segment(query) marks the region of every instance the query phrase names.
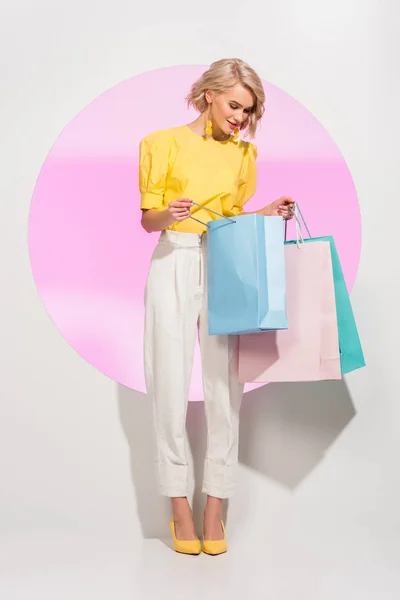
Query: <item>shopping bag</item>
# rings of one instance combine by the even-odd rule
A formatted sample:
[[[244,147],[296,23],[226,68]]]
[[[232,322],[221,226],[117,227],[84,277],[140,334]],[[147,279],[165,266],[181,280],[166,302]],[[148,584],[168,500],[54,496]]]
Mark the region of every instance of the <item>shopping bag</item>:
[[[240,334],[287,328],[286,303],[286,281],[285,274],[283,221],[281,217],[267,217],[257,214],[247,214],[230,219],[224,218],[208,222],[207,241],[207,278],[208,324],[210,335],[227,334]]]
[[[341,373],[345,374],[365,366],[365,360],[352,307],[339,257],[334,240],[332,236],[325,236],[316,238],[312,238],[306,222],[302,213],[298,205],[296,205],[295,215],[296,227],[296,245],[299,239],[309,242],[322,241],[329,241],[331,252],[333,275],[334,281],[338,331],[340,355],[341,359]],[[308,241],[303,239],[302,228],[299,218],[300,217],[309,237]],[[290,244],[295,242],[286,242],[287,234],[287,222],[285,222],[285,243]]]
[[[366,365],[353,312],[336,247],[332,236],[312,238],[300,210],[296,206],[296,241],[285,242],[285,254],[287,278],[287,307],[289,328],[287,332],[267,332],[258,337],[252,336],[242,336],[239,342],[239,377],[242,382],[303,381],[311,381],[323,379],[336,379],[349,372]],[[325,254],[324,262],[313,265],[320,275],[318,281],[310,269],[312,263],[320,252]],[[298,210],[309,235],[309,239],[303,239],[297,211]],[[335,307],[335,332],[332,327],[332,281]],[[337,342],[339,351],[340,367],[340,376],[338,370]],[[320,331],[320,343],[318,352],[317,334]],[[320,366],[317,374],[315,360],[319,361]],[[312,297],[308,285],[313,282]],[[329,266],[327,261],[329,247]]]
[[[326,236],[318,238],[314,238],[303,241],[308,242],[329,241],[331,252],[336,304],[338,332],[342,374],[345,374],[365,366],[365,360],[359,335],[349,295],[344,277],[342,268],[334,240],[332,236]]]
[[[239,338],[239,381],[244,382],[277,382],[314,381],[341,378],[341,370],[334,284],[330,245],[328,241],[322,241],[309,244],[285,244],[286,280],[286,289],[288,330],[267,332],[257,335],[244,335]]]

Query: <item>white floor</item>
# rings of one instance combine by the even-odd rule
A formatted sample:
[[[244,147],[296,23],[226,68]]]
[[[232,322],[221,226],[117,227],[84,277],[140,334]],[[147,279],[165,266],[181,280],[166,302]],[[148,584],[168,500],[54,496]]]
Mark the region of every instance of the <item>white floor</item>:
[[[329,536],[324,532],[325,541],[309,539],[306,546],[298,545],[284,534],[280,547],[272,547],[255,533],[249,536],[238,530],[229,541],[229,553],[217,557],[180,555],[172,552],[170,540],[147,540],[118,553],[116,540],[111,540],[108,546],[104,539],[77,537],[39,537],[33,534],[30,540],[26,535],[20,539],[1,539],[0,596],[3,600],[130,600],[138,598],[172,600],[210,600],[254,598],[266,600],[397,600],[400,596],[400,568],[398,540],[393,534],[393,547],[389,545],[386,531],[384,548],[369,532],[368,539],[361,534],[346,541],[346,548],[341,549],[342,541],[335,537],[334,526]],[[353,555],[352,562],[343,557]]]

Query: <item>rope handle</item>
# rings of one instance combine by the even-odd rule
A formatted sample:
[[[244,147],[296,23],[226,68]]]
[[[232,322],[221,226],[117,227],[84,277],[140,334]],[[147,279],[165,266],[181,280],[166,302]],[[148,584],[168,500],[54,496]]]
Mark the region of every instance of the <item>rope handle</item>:
[[[293,212],[295,220],[296,226],[296,244],[299,248],[299,241],[304,244],[304,239],[302,231],[302,225],[299,218],[300,217],[303,224],[307,232],[309,238],[312,238],[310,231],[299,206],[296,202],[295,205],[294,212]],[[287,220],[285,220],[285,224],[284,239],[285,243],[287,240]]]
[[[230,221],[233,223],[237,223],[235,222],[237,221],[229,217],[224,216],[224,215],[213,210],[202,205],[192,201],[192,204],[204,209],[214,214]],[[202,221],[192,216],[190,216],[190,218],[200,223],[208,228],[209,224]]]
[[[304,238],[302,232],[302,225],[299,218],[300,217],[303,224],[307,232],[309,238],[311,238],[311,234],[307,224],[300,208],[298,204],[295,202],[294,212],[294,216],[296,224],[296,243],[299,247],[299,241],[304,244]],[[192,204],[204,209],[218,216],[228,220],[232,222],[232,223],[236,223],[236,220],[226,216],[202,205],[192,201]],[[209,229],[209,224],[202,221],[196,218],[191,215],[190,218],[205,226]],[[287,240],[287,220],[285,220],[284,242],[288,241]]]

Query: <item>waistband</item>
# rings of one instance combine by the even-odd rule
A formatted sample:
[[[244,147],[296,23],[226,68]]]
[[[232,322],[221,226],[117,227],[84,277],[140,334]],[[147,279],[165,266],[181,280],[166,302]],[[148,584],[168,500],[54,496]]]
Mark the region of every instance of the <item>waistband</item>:
[[[163,230],[158,240],[165,243],[170,243],[177,246],[184,247],[198,247],[204,245],[206,241],[206,234],[200,234],[181,232],[170,230]]]

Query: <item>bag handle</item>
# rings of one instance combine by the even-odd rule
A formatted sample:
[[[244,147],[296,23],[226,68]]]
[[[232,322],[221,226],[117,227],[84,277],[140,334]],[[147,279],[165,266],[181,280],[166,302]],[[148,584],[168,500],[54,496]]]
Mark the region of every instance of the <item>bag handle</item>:
[[[296,225],[296,242],[299,246],[299,239],[304,244],[304,239],[302,233],[302,225],[300,221],[299,215],[310,239],[312,237],[309,229],[298,203],[295,203],[294,214]],[[230,221],[236,224],[236,220],[226,216],[211,209],[202,205],[192,201],[192,204],[204,209],[214,214]],[[209,229],[209,224],[202,221],[196,218],[191,215],[190,218],[205,226]],[[287,220],[285,220],[284,241],[287,242]]]
[[[302,222],[307,232],[309,238],[313,237],[312,236],[299,206],[296,202],[295,205],[294,212],[293,212],[296,224],[296,243],[299,247],[299,241],[304,244],[304,240],[302,232],[302,225],[300,221],[299,216],[300,216]],[[285,220],[285,224],[284,239],[285,243],[287,240],[287,220]]]
[[[224,215],[213,210],[202,205],[192,201],[192,204],[204,209],[212,213],[225,219],[227,219],[233,223],[237,223],[235,222],[237,221],[229,217],[224,216]],[[190,216],[190,218],[200,223],[208,228],[209,227],[208,223],[206,223],[192,216]]]

